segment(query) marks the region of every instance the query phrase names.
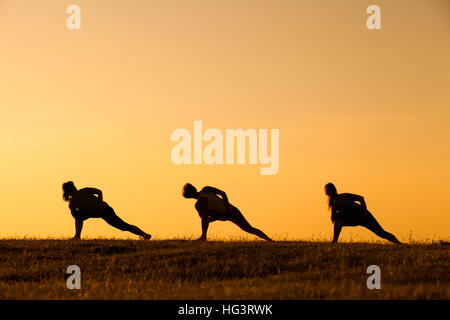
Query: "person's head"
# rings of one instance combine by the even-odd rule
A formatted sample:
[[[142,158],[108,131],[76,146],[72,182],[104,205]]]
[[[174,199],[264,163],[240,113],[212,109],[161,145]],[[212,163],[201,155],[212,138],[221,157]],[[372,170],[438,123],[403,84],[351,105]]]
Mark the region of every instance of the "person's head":
[[[334,184],[330,182],[326,184],[324,189],[326,194],[329,198],[329,206],[331,209],[332,203],[332,201],[336,198],[337,194],[337,190]]]
[[[72,181],[68,181],[62,185],[63,193],[63,197],[64,201],[70,201],[75,193],[77,192],[77,189]]]
[[[188,198],[197,198],[198,194],[197,190],[192,184],[188,183],[183,186],[183,188],[182,193],[183,197]]]

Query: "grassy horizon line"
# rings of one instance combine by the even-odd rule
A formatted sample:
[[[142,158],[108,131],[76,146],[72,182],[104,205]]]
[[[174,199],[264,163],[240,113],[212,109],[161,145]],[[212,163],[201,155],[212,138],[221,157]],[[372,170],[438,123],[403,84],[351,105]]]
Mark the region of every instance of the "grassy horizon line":
[[[32,237],[24,236],[22,237],[0,237],[0,242],[5,241],[69,241],[75,243],[85,241],[123,241],[154,242],[169,242],[177,241],[196,242],[196,237],[181,237],[163,238],[155,237],[150,240],[146,240],[134,237],[105,237],[101,236],[95,237],[90,236],[84,237],[80,240],[72,240],[70,236],[52,237]],[[243,237],[211,237],[206,243],[210,242],[231,243],[243,242],[258,243],[266,243],[265,241],[258,239],[254,239]],[[329,239],[311,238],[312,239],[296,238],[285,238],[279,239],[275,238],[273,243],[311,243],[332,244]],[[410,239],[410,241],[402,243],[403,244],[413,245],[418,244],[418,245],[433,244],[450,245],[450,239],[426,239],[418,240]],[[369,244],[394,245],[382,240],[353,240],[343,240],[334,245],[345,244]]]

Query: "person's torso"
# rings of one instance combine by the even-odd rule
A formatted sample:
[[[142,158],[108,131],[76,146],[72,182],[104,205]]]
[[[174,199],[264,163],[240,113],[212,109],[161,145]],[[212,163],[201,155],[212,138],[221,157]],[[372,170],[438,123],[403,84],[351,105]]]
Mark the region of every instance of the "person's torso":
[[[87,218],[91,218],[100,217],[103,213],[108,205],[104,201],[100,201],[96,196],[89,192],[81,190],[79,190],[74,198],[70,202],[69,207],[79,213],[80,217]]]
[[[350,226],[355,225],[355,226],[359,224],[363,215],[363,210],[360,204],[346,198],[338,195],[333,205],[333,209],[336,215],[336,218],[340,219],[346,225]]]
[[[198,195],[198,199],[206,199],[208,204],[208,209],[216,212],[220,214],[222,214],[226,212],[226,206],[224,200],[219,197],[215,194],[211,192],[200,191]]]

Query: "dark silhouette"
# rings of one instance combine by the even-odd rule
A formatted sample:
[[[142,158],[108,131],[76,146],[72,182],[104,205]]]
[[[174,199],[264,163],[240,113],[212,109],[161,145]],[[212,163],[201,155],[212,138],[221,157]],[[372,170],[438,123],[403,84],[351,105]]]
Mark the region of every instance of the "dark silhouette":
[[[206,241],[209,223],[219,220],[222,221],[230,221],[234,223],[246,232],[253,234],[267,241],[272,241],[269,237],[260,230],[251,226],[239,210],[234,206],[229,203],[226,193],[216,188],[207,186],[203,188],[199,193],[192,184],[188,183],[183,187],[182,195],[186,198],[190,198],[197,199],[195,206],[201,219],[202,229],[202,235],[198,240]]]
[[[107,222],[110,225],[122,231],[128,231],[144,238],[145,239],[150,239],[151,235],[144,232],[137,227],[126,223],[120,218],[116,214],[112,208],[107,203],[103,201],[102,191],[95,188],[85,188],[78,190],[77,189],[72,181],[70,181],[63,184],[63,199],[68,202],[71,213],[75,220],[76,233],[73,239],[80,239],[80,237],[83,225],[83,221],[89,218],[101,218]]]
[[[337,242],[342,228],[344,226],[362,226],[370,230],[380,237],[394,243],[400,243],[400,241],[392,234],[384,230],[379,224],[373,216],[367,209],[363,196],[348,193],[338,194],[336,188],[333,183],[328,183],[325,187],[325,192],[329,199],[329,206],[332,212],[331,219],[334,224],[334,231],[333,242]]]

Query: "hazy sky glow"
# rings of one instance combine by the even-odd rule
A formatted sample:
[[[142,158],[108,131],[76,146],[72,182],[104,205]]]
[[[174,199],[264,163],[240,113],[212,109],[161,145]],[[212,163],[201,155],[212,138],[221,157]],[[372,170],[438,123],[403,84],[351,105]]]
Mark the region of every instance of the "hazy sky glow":
[[[194,209],[194,201],[181,198],[181,188],[186,181],[198,186],[212,185],[226,191],[232,203],[239,207],[250,222],[274,238],[331,238],[332,227],[322,186],[334,181],[339,191],[365,195],[368,206],[381,225],[405,242],[411,234],[414,240],[449,238],[450,220],[448,201],[450,193],[450,6],[446,0],[392,1],[288,1],[210,0],[118,1],[0,0],[0,216],[0,237],[20,236],[67,237],[74,235],[73,219],[61,195],[61,183],[72,179],[78,187],[92,186],[103,189],[105,199],[125,221],[135,224],[158,238],[200,235],[200,221]],[[280,129],[280,167],[277,176],[259,175],[260,165],[173,165],[170,155],[175,143],[169,139],[174,129],[185,128],[193,132],[194,120],[202,120],[204,128]],[[85,225],[83,236],[128,237],[101,220],[90,220]],[[67,31],[65,10],[69,4],[79,4],[82,12],[82,28],[78,31]],[[246,235],[230,223],[217,222],[210,226],[210,235],[222,238]],[[382,31],[366,29],[366,7],[375,3],[381,7]],[[358,228],[346,228],[342,233],[342,239],[368,240],[375,239],[369,231]]]

